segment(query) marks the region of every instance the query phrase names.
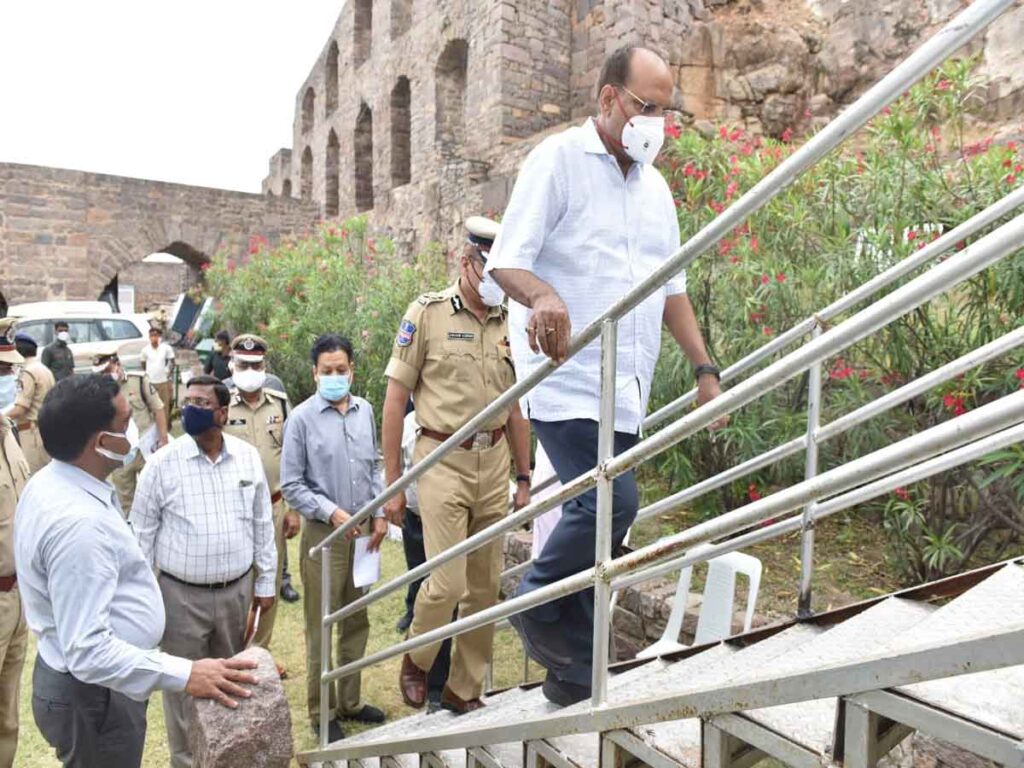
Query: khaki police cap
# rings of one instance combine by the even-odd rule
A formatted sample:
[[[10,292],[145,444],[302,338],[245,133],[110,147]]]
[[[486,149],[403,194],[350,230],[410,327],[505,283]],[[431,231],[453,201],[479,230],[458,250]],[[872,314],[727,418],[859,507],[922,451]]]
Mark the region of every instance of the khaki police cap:
[[[232,341],[231,346],[232,357],[244,362],[251,362],[255,363],[263,361],[268,348],[267,342],[262,338],[254,334],[243,334],[238,336]]]
[[[91,362],[93,372],[98,373],[102,372],[111,362],[119,362],[118,349],[119,345],[115,343],[111,343],[101,347],[92,355]]]
[[[0,318],[0,362],[12,364],[20,364],[24,363],[24,359],[20,353],[16,349],[14,338],[15,333],[14,328],[15,318],[10,317]]]

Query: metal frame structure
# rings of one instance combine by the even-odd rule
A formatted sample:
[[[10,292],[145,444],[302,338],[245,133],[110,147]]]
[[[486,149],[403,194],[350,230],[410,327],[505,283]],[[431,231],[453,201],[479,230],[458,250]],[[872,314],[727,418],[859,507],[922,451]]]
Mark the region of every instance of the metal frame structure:
[[[322,589],[320,750],[299,756],[302,763],[334,759],[327,749],[328,686],[335,680],[395,656],[497,621],[532,607],[593,586],[595,593],[592,698],[587,714],[556,715],[544,723],[521,728],[515,739],[537,739],[573,731],[610,731],[631,723],[716,712],[727,713],[739,692],[726,688],[649,702],[622,712],[606,704],[612,592],[743,546],[798,530],[802,531],[800,613],[810,609],[814,525],[817,520],[888,491],[1024,439],[1024,392],[1016,393],[868,455],[819,474],[818,444],[1024,342],[1022,327],[828,424],[820,426],[821,362],[1018,250],[1024,242],[1024,213],[1016,216],[941,263],[931,264],[961,240],[989,228],[1024,204],[1024,188],[1012,193],[723,371],[723,381],[730,382],[810,334],[811,340],[755,372],[711,402],[689,412],[617,456],[613,456],[617,322],[796,179],[1013,4],[1016,0],[976,0],[839,116],[687,242],[655,272],[570,340],[569,357],[600,338],[601,376],[598,464],[547,498],[531,504],[339,610],[330,613],[331,546],[394,495],[409,486],[494,416],[548,377],[558,367],[550,360],[498,398],[309,552],[321,558]],[[598,495],[595,567],[336,669],[330,669],[330,627],[358,610],[593,487]],[[641,510],[638,519],[672,510],[736,478],[804,450],[805,481],[614,560],[611,551],[612,480],[805,371],[809,371],[808,413],[806,434]],[[860,661],[789,680],[747,684],[741,695],[749,707],[773,705],[817,695],[868,695],[855,678],[868,662]],[[1024,630],[965,641],[960,648],[980,669],[993,667],[992,652],[1024,663]],[[933,669],[957,673],[963,660],[938,647],[921,649],[918,656]],[[872,660],[872,679],[900,684],[916,675],[882,657]],[[645,429],[664,425],[696,400],[693,390],[645,419]],[[924,265],[929,269],[834,326],[830,321]],[[479,744],[426,737],[412,751],[419,753]],[[728,748],[729,717],[706,726],[719,750]],[[763,528],[747,530],[762,520],[798,511],[797,515]],[[372,754],[357,747],[346,749],[346,759],[357,760]],[[495,730],[493,742],[509,741],[509,727]],[[487,766],[487,754],[473,757]]]

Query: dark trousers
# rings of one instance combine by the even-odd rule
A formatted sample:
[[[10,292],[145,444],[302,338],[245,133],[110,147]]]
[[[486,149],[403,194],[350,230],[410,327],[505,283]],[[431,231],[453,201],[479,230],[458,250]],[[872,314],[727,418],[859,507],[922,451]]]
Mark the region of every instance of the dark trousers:
[[[402,536],[403,546],[407,567],[410,570],[426,562],[422,523],[420,515],[407,508],[404,515]],[[448,679],[450,669],[452,638],[445,640],[428,674],[428,697],[434,700],[439,700],[444,687]],[[412,616],[417,595],[420,588],[425,579],[419,579],[409,584],[406,597],[406,616]]]
[[[58,759],[68,768],[138,768],[141,764],[146,732],[146,702],[138,702],[108,688],[82,683],[70,674],[54,671],[38,655],[33,672],[32,708],[35,721],[42,735],[55,750]]]
[[[521,595],[555,582],[593,566],[596,536],[596,488],[562,504],[562,516],[541,552],[524,576],[517,593]],[[566,668],[548,670],[557,678],[573,684],[590,687],[592,668],[594,590],[590,589],[535,607],[527,612],[535,627],[550,627],[549,642],[542,636],[529,638],[537,645],[556,645],[567,652],[571,662]],[[560,480],[564,484],[593,468],[597,462],[598,425],[596,421],[578,419],[558,422],[532,421],[533,427]],[[638,491],[633,471],[617,477],[613,483],[612,551],[619,548],[638,511]],[[636,444],[639,436],[615,432],[614,454],[622,453]]]

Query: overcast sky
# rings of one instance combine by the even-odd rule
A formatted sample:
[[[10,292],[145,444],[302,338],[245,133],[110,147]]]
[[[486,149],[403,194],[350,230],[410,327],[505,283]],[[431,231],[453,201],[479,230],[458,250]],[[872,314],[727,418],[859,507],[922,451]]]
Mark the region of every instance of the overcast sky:
[[[280,147],[291,147],[294,98],[332,29],[344,0],[175,0],[169,3],[140,0],[0,0],[0,162],[28,163],[259,193],[270,156]]]

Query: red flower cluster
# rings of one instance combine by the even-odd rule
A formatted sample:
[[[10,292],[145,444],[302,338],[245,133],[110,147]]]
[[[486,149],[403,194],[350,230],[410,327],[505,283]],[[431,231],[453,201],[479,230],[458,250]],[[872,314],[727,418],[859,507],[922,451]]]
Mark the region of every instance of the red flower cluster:
[[[840,356],[835,362],[832,367],[828,372],[829,379],[843,380],[848,379],[856,373],[856,369],[854,367],[847,365],[845,359]]]
[[[248,254],[254,255],[260,252],[265,247],[269,246],[269,241],[264,237],[260,235],[254,235],[249,238]]]
[[[966,157],[971,157],[986,153],[992,145],[994,140],[993,137],[989,137],[981,141],[964,146],[963,152]]]
[[[793,132],[791,128],[786,128],[781,135],[781,141],[784,143],[789,143],[793,136]]]
[[[756,501],[762,498],[762,496],[756,484],[754,483],[750,483],[747,490],[747,494],[750,501]]]
[[[907,501],[910,497],[910,493],[907,489],[902,487],[897,487],[899,488],[894,489],[894,495],[903,501]]]
[[[936,90],[941,91],[946,91],[950,90],[952,86],[952,82],[947,79],[940,79],[936,85]]]
[[[1023,367],[1016,370],[1015,375],[1020,383],[1020,388],[1024,390],[1024,367]]]
[[[963,397],[951,394],[946,394],[943,399],[943,403],[944,407],[951,411],[956,416],[962,415],[968,411],[965,405],[965,398]]]
[[[675,139],[679,138],[681,135],[681,128],[675,122],[673,118],[669,117],[665,119],[664,130],[665,135]]]

